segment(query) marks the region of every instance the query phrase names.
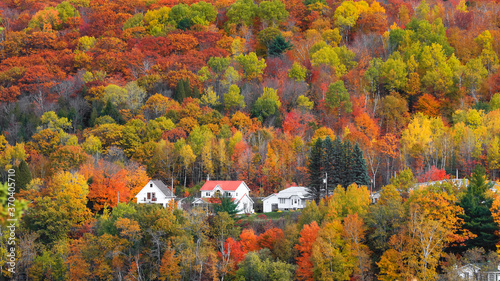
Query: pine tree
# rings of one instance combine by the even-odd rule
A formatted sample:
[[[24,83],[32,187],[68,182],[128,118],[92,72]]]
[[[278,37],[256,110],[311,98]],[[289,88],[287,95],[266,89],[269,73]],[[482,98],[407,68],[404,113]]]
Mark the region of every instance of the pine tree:
[[[307,167],[309,176],[309,185],[307,189],[309,198],[315,200],[317,204],[323,196],[323,169],[322,165],[323,147],[323,141],[319,137],[315,143],[311,150],[311,153]]]
[[[182,102],[186,96],[186,94],[184,86],[185,84],[183,79],[180,79],[177,84],[177,87],[176,87],[174,99],[179,102],[182,103]]]
[[[289,42],[291,41],[286,41],[284,37],[280,34],[276,37],[269,43],[268,50],[270,56],[279,56],[284,52],[293,48],[293,45]]]
[[[333,142],[333,144],[332,151],[330,152],[332,160],[331,165],[334,167],[332,173],[331,178],[329,178],[329,185],[331,181],[331,183],[334,187],[335,189],[338,185],[342,185],[342,163],[342,149],[343,145],[339,138],[335,138]]]
[[[487,197],[486,192],[488,189],[492,187],[493,183],[487,183],[485,175],[486,175],[486,171],[484,167],[477,165],[472,174],[468,179],[469,183],[466,194],[461,198],[459,205],[464,209],[464,213],[463,217],[464,221],[464,227],[477,236],[476,238],[466,240],[464,250],[479,247],[492,251],[496,250],[496,246],[498,239],[495,234],[498,229],[490,211],[493,202],[492,198]]]
[[[364,158],[363,157],[363,152],[360,148],[358,144],[356,143],[354,147],[352,156],[353,160],[353,164],[352,168],[353,172],[353,177],[354,175],[353,182],[354,182],[359,185],[363,185],[368,187],[370,184],[370,180],[366,166],[366,162]]]
[[[188,77],[187,76],[185,81],[184,79],[184,85],[185,97],[192,97],[192,94],[190,82]]]
[[[89,120],[89,125],[90,127],[94,127],[95,123],[95,121],[99,116],[97,108],[97,105],[94,103],[92,107],[92,111]]]
[[[353,162],[353,155],[352,150],[353,150],[351,142],[347,140],[343,142],[343,146],[341,151],[342,153],[341,165],[342,185],[346,189],[353,181],[354,183]]]
[[[194,86],[193,89],[192,93],[192,97],[195,98],[199,99],[201,97],[198,87]]]
[[[321,178],[327,178],[326,187],[329,189],[325,191],[328,193],[325,195],[332,194],[328,190],[331,190],[335,189],[336,185],[334,184],[333,180],[335,173],[335,161],[334,157],[335,155],[333,146],[333,142],[329,136],[327,136],[323,142],[323,158],[322,156],[324,170],[324,174]]]
[[[101,114],[101,116],[108,115],[113,118],[116,122],[120,124],[124,124],[125,122],[117,108],[110,100],[108,100]]]
[[[16,169],[16,187],[18,190],[21,189],[25,189],[26,187],[32,179],[31,173],[29,169],[28,164],[23,160],[22,160],[19,165]]]

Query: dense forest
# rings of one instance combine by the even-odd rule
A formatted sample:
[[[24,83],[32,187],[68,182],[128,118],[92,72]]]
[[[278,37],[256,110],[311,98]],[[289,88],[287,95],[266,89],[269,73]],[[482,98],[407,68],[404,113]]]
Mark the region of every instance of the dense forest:
[[[5,277],[19,280],[458,280],[461,265],[478,264],[481,271],[493,271],[500,260],[495,250],[500,236],[500,198],[491,186],[500,177],[500,3],[482,0],[375,1],[297,0],[67,0],[4,0],[0,2],[0,222],[1,230],[0,269]],[[236,217],[219,208],[212,215],[197,209],[134,204],[134,196],[151,179],[160,179],[171,185],[178,198],[196,197],[205,179],[243,180],[257,199],[292,186],[319,186],[329,170],[330,196],[321,193],[301,212]],[[344,160],[364,173],[342,170],[315,162],[315,154],[333,155],[345,146],[350,148]],[[415,184],[456,178],[469,178],[467,186],[445,181],[415,189]],[[378,203],[371,204],[370,191],[381,191]],[[15,256],[15,275],[8,262]]]

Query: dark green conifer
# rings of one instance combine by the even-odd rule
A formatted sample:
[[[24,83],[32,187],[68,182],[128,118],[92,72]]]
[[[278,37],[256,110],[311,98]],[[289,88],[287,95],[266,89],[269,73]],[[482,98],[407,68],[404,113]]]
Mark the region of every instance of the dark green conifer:
[[[317,204],[323,196],[323,176],[322,157],[324,153],[323,150],[323,141],[319,138],[318,138],[311,149],[311,153],[307,167],[309,178],[309,184],[307,188],[309,198],[315,200]]]
[[[492,205],[493,199],[486,195],[486,191],[492,187],[493,182],[486,182],[486,171],[484,167],[477,165],[474,170],[472,175],[468,178],[469,182],[466,193],[459,202],[459,204],[464,210],[464,214],[462,217],[464,220],[464,228],[467,229],[478,237],[464,241],[465,245],[461,250],[471,249],[477,247],[481,247],[486,250],[495,251],[498,240],[497,236],[494,234],[499,230],[497,225],[494,221],[490,209]]]
[[[363,185],[369,187],[370,185],[370,179],[366,166],[366,162],[364,158],[363,157],[363,152],[360,148],[358,144],[356,143],[354,147],[352,156],[353,164],[352,169],[354,178],[353,179],[354,182],[359,185]]]
[[[29,169],[28,164],[23,160],[22,160],[16,169],[15,179],[16,187],[17,190],[21,189],[25,189],[32,179],[31,173]]]
[[[186,99],[185,83],[183,79],[180,79],[177,84],[174,96],[174,99],[180,103],[182,103],[185,97]]]

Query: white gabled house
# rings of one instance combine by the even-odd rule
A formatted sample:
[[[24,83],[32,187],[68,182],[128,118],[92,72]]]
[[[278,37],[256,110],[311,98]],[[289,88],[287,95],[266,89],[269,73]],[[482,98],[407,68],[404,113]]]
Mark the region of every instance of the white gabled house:
[[[175,196],[170,188],[164,184],[161,180],[150,180],[141,190],[136,196],[138,204],[160,204],[164,207],[167,207],[171,200],[175,200]]]
[[[254,202],[249,196],[250,190],[244,181],[212,181],[208,180],[202,187],[200,190],[201,194],[201,198],[199,198],[193,201],[193,206],[205,206],[214,203],[214,199],[220,197],[224,197],[224,196],[232,198],[232,201],[237,204],[238,214],[254,213],[253,206]]]
[[[263,213],[270,212],[281,210],[294,210],[301,209],[305,207],[307,201],[311,201],[307,197],[308,193],[306,187],[292,186],[281,191],[268,196],[262,199],[263,203]]]

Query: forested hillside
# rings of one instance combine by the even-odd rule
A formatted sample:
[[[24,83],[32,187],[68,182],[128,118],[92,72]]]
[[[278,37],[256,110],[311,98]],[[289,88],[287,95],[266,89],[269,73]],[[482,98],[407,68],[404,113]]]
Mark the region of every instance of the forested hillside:
[[[0,265],[5,275],[22,280],[294,280],[437,280],[438,273],[456,278],[455,265],[485,262],[498,263],[497,249],[500,200],[485,179],[498,180],[500,165],[500,4],[494,1],[431,1],[235,0],[206,1],[186,0],[73,0],[65,1],[7,0],[0,1],[0,184],[2,240]],[[327,169],[311,170],[315,147],[330,142],[352,150],[345,161],[368,173],[354,180],[352,169],[328,175],[333,195],[311,204],[300,214],[290,213],[280,219],[230,217],[224,211],[212,216],[195,209],[187,211],[134,204],[134,196],[152,178],[172,185],[178,198],[197,196],[204,180],[244,180],[254,197],[264,197],[293,185],[320,185]],[[16,274],[8,273],[10,223],[7,218],[16,220]],[[412,191],[414,183],[456,178],[471,177],[467,187],[444,183]],[[369,205],[369,190],[383,190],[377,204]]]

